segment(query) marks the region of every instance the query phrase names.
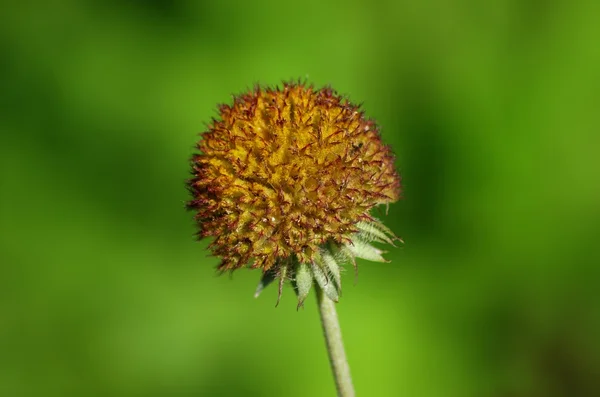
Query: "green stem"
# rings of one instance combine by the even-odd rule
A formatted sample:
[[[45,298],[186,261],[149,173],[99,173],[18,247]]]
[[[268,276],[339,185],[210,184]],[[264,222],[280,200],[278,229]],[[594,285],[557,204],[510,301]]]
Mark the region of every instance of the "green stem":
[[[354,397],[355,394],[350,373],[350,370],[344,349],[340,327],[335,307],[335,303],[323,293],[322,289],[317,285],[315,285],[321,321],[326,342],[330,363],[334,377],[338,394],[339,397]]]

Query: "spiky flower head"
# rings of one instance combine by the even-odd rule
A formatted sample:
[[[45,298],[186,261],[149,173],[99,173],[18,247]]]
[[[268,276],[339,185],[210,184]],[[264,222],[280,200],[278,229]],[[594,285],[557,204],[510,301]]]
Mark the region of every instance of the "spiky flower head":
[[[285,279],[291,279],[302,303],[313,281],[318,282],[332,299],[337,300],[340,290],[339,263],[354,262],[355,257],[382,261],[381,251],[369,245],[373,241],[393,243],[395,236],[369,213],[374,206],[395,202],[400,196],[400,179],[394,167],[394,158],[389,148],[382,143],[375,122],[364,117],[362,110],[329,88],[318,89],[299,83],[283,83],[283,88],[256,88],[252,91],[235,97],[232,105],[220,105],[218,118],[213,119],[197,144],[198,153],[193,155],[191,162],[193,177],[187,182],[193,198],[188,203],[188,208],[195,210],[199,237],[215,237],[209,247],[215,255],[221,257],[220,271],[234,270],[249,265],[264,272],[257,294],[271,281],[279,278],[280,292]]]

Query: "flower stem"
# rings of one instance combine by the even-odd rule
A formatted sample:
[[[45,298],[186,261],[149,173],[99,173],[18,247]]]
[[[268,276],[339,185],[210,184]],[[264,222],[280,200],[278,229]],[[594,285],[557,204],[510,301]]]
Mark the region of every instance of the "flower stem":
[[[354,397],[355,395],[349,368],[343,344],[340,327],[335,307],[335,303],[328,297],[324,293],[322,289],[317,285],[315,285],[317,298],[323,331],[325,337],[330,363],[335,381],[338,394],[339,397]]]

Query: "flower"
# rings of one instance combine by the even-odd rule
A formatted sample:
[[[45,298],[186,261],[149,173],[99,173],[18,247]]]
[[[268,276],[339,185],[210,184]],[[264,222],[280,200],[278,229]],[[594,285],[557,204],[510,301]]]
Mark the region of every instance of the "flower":
[[[383,144],[375,121],[365,118],[359,106],[354,105],[330,88],[317,89],[300,83],[284,83],[282,88],[256,88],[252,91],[235,97],[232,105],[220,105],[218,118],[213,119],[197,144],[198,152],[191,158],[192,174],[188,187],[193,197],[188,203],[188,208],[194,210],[200,238],[215,237],[209,247],[214,255],[221,257],[219,271],[230,271],[247,266],[262,269],[264,275],[258,292],[273,279],[280,278],[280,290],[285,279],[290,276],[298,291],[304,270],[309,270],[306,280],[319,282],[318,272],[326,282],[332,277],[339,280],[339,264],[360,257],[381,261],[381,251],[369,245],[370,241],[391,242],[397,238],[368,212],[374,207],[399,200],[400,194],[400,178],[394,167],[394,158],[389,147]]]

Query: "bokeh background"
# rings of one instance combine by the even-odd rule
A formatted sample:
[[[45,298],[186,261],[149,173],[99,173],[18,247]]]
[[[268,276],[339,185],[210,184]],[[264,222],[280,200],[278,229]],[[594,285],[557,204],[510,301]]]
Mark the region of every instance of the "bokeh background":
[[[369,116],[379,120],[384,140],[393,147],[403,179],[405,199],[391,207],[385,222],[406,241],[405,247],[389,251],[389,264],[361,263],[357,286],[350,271],[346,273],[344,294],[338,308],[358,396],[539,397],[600,395],[600,160],[600,4],[596,1],[339,1],[305,0],[300,2],[240,1],[62,1],[5,3],[0,12],[0,225],[0,396],[330,396],[335,395],[313,296],[299,312],[290,286],[277,309],[275,287],[252,299],[259,273],[239,270],[232,278],[215,276],[216,259],[206,255],[206,242],[194,242],[192,215],[184,210],[189,159],[195,142],[219,104],[257,83],[274,84],[293,78],[303,78],[319,86],[329,84],[363,106]]]

